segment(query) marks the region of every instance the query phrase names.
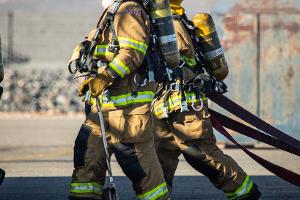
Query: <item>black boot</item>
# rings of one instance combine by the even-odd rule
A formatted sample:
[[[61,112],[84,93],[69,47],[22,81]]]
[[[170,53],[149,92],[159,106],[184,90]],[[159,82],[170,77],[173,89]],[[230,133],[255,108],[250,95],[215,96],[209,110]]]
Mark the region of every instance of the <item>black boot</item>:
[[[108,189],[107,187],[103,189],[102,198],[102,200],[109,200],[109,187]]]
[[[109,188],[107,187],[103,189],[102,198],[102,200],[110,200],[109,195]],[[112,195],[112,200],[116,200],[116,195],[117,197],[115,189],[112,188],[111,190],[113,191],[111,191]]]
[[[237,200],[259,200],[261,195],[260,190],[259,192],[258,188],[256,184],[254,184],[250,192],[244,196],[243,196]]]
[[[5,177],[5,171],[0,168],[0,186],[2,184]]]

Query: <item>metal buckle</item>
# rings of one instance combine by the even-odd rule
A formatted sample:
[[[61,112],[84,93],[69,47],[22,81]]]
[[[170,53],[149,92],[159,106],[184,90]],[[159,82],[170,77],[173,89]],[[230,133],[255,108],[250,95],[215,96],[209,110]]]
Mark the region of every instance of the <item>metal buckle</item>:
[[[166,107],[164,106],[162,109],[163,112],[162,115],[163,118],[168,118],[169,117],[168,112]]]
[[[147,79],[145,78],[143,83],[141,84],[137,83],[136,77],[137,75],[136,73],[134,76],[134,84],[135,82],[136,86],[141,87],[145,86],[147,83]]]
[[[169,90],[174,91],[180,91],[180,83],[179,83],[175,82],[177,83],[172,83],[168,85]]]
[[[201,107],[197,108],[195,106],[196,99],[194,95],[192,98],[192,102],[191,106],[195,112],[196,110],[197,112],[202,110],[204,105],[202,98],[199,98],[200,102],[200,106]]]
[[[107,89],[103,91],[103,103],[109,103],[107,102],[111,101],[110,94],[109,90]]]
[[[179,66],[177,67],[181,68],[185,66],[186,62],[182,59],[181,58],[181,62]]]
[[[99,60],[97,62],[97,66],[98,68],[107,67],[108,65],[109,64],[105,61]]]
[[[181,101],[181,112],[189,111],[187,101]]]

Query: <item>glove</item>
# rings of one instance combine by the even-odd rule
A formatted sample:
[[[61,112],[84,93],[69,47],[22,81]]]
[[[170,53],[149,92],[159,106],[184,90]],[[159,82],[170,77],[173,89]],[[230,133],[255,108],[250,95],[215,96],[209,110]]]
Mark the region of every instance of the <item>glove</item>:
[[[112,83],[113,79],[107,72],[108,71],[104,70],[100,73],[98,73],[96,77],[91,77],[87,79],[82,83],[80,85],[78,89],[78,96],[83,96],[89,89],[92,97],[96,97],[100,95],[104,88],[108,86],[108,85]]]
[[[112,83],[113,79],[107,72],[106,70],[103,70],[103,72],[97,75],[89,84],[90,89],[91,93],[91,96],[95,98],[96,97],[100,95],[105,87],[106,87]]]
[[[80,96],[80,97],[85,95],[85,94],[89,89],[89,84],[94,78],[95,77],[91,77],[85,80],[80,84],[78,89],[77,90],[77,95]]]

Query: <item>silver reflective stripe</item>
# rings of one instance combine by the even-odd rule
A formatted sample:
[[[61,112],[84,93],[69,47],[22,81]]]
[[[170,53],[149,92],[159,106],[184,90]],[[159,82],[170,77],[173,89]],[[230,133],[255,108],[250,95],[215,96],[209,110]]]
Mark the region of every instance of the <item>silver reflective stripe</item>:
[[[159,39],[160,44],[163,44],[176,41],[176,35],[174,34],[171,35],[158,37],[160,38]]]
[[[137,97],[135,97],[131,95],[125,98],[117,99],[113,100],[114,104],[119,105],[121,105],[127,103],[132,103],[138,100],[149,99],[153,99],[154,95],[150,94],[146,94],[142,95],[138,95]]]
[[[72,190],[82,191],[83,192],[90,191],[94,191],[94,186],[90,185],[87,185],[83,186],[74,186],[73,185]]]
[[[216,50],[205,53],[205,55],[206,59],[211,60],[225,53],[224,52],[224,51],[222,47],[217,49]]]
[[[116,58],[112,60],[109,64],[110,67],[123,78],[126,75],[130,74],[130,70],[129,69],[126,65]]]
[[[247,176],[242,184],[235,192],[231,193],[226,193],[227,198],[231,200],[235,200],[249,193],[251,190],[253,186],[253,183],[249,176]]]
[[[249,179],[249,180],[243,189],[237,193],[237,197],[240,197],[246,194],[250,191],[250,187],[251,188],[253,184],[252,180]]]
[[[155,95],[153,92],[149,91],[144,91],[146,92],[138,92],[137,96],[133,96],[131,93],[124,95],[117,96],[113,96],[108,99],[111,101],[104,101],[104,97],[102,95],[102,105],[104,108],[106,107],[125,106],[131,104],[138,103],[142,103],[151,102],[153,99]]]
[[[134,40],[129,38],[122,37],[118,37],[119,41],[120,47],[128,47],[139,51],[143,53],[143,54],[147,54],[146,53],[148,47],[145,43],[137,41],[138,40]]]
[[[96,183],[71,183],[70,186],[70,192],[73,193],[83,194],[86,193],[91,193],[100,194],[102,189],[102,186],[100,184]]]
[[[167,193],[168,191],[167,186],[166,186],[162,188],[161,188],[155,192],[151,194],[146,197],[142,198],[145,200],[154,200],[158,198],[157,196],[159,196],[159,197]]]
[[[167,185],[164,181],[164,183],[158,186],[152,190],[143,195],[138,195],[137,198],[141,200],[155,200],[161,197],[167,193],[168,193],[168,190]]]

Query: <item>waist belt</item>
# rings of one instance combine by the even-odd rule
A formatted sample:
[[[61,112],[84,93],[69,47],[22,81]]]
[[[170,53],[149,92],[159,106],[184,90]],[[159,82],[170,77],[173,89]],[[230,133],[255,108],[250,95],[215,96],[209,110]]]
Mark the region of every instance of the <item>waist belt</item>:
[[[241,145],[230,135],[224,127],[231,129],[237,132],[280,149],[291,153],[300,156],[300,141],[286,134],[267,123],[246,110],[237,104],[226,97],[216,92],[211,92],[208,96],[211,100],[231,113],[248,123],[261,130],[259,131],[240,123],[221,114],[210,109],[213,127],[231,141],[239,147],[253,159],[269,171],[281,178],[295,185],[300,187],[300,175],[266,160],[255,154],[251,152]]]
[[[177,82],[173,82],[175,83],[167,83],[165,86],[165,93],[163,97],[163,101],[162,105],[161,105],[154,107],[154,114],[156,115],[163,114],[163,118],[168,118],[169,112],[169,111],[177,106],[180,106],[180,111],[182,112],[189,111],[188,104],[191,104],[191,107],[196,111],[201,111],[204,105],[203,101],[206,100],[206,97],[201,95],[200,97],[199,94],[200,93],[196,93],[186,87],[185,88],[185,84]],[[170,99],[171,92],[173,92],[176,91],[181,92],[181,95]],[[197,103],[200,102],[200,106],[196,109],[195,103]]]

